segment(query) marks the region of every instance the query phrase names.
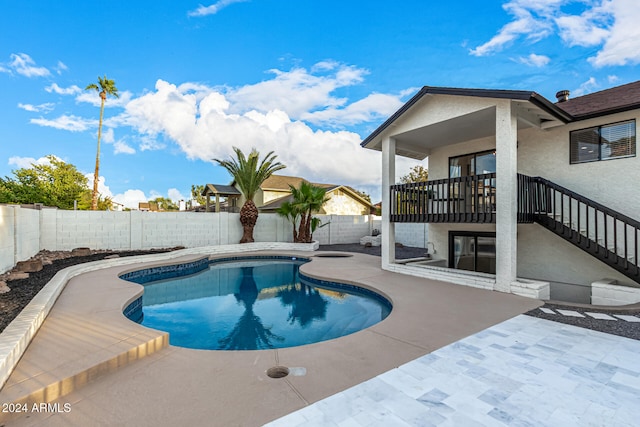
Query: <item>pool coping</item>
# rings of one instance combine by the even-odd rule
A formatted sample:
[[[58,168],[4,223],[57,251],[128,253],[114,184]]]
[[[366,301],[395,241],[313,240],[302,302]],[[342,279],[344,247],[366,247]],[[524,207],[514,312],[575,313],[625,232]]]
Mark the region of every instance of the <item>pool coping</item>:
[[[343,337],[310,345],[281,349],[249,351],[204,351],[171,346],[92,380],[83,382],[58,402],[68,402],[73,405],[73,413],[57,415],[59,424],[43,423],[47,425],[87,424],[86,417],[116,424],[138,419],[142,425],[155,425],[179,419],[199,426],[214,414],[221,424],[231,424],[260,425],[428,353],[442,346],[528,310],[542,302],[512,295],[471,288],[384,271],[380,268],[379,257],[357,254],[353,257],[338,259],[317,258],[301,267],[303,274],[371,289],[390,299],[395,308],[386,320],[362,331]],[[78,306],[71,301],[78,289],[94,285],[94,279],[103,279],[102,283],[122,289],[128,285],[127,297],[131,299],[137,285],[118,279],[118,275],[127,269],[121,267],[76,278],[63,293],[44,329],[24,359],[32,358],[35,351],[39,358],[51,356],[43,351],[47,342],[54,353],[73,354],[74,350],[51,338],[52,325]],[[290,376],[282,380],[268,380],[265,371],[275,363],[282,366],[306,368],[306,376]],[[131,329],[147,329],[125,319],[121,312],[111,307],[109,321],[99,313],[92,314],[94,324],[101,320],[107,328],[113,322],[130,324]],[[227,403],[239,397],[257,399],[257,406],[248,411],[238,412],[239,407]],[[10,379],[11,386],[22,379],[33,364],[25,364],[23,360],[17,368],[18,376]],[[274,250],[266,253],[271,254],[306,256],[302,251]],[[95,308],[104,303],[100,295],[90,293]],[[2,398],[9,403],[15,394],[4,387]],[[167,260],[143,264],[139,259],[140,267],[167,264]],[[118,308],[124,308],[125,298],[119,292]],[[206,395],[207,399],[201,402],[192,399],[192,395]],[[37,417],[32,413],[27,424],[31,425]],[[213,258],[225,255],[204,251]],[[196,260],[199,254],[179,260]],[[184,408],[180,413],[170,412],[177,407]],[[56,413],[41,416],[56,418]],[[217,378],[213,384],[208,380],[213,376]],[[183,381],[188,389],[179,386]],[[82,307],[85,312],[92,307]]]
[[[22,311],[0,334],[0,389],[3,387],[32,340],[42,325],[54,304],[69,281],[76,276],[97,270],[146,262],[156,262],[166,261],[189,255],[209,255],[267,250],[280,250],[313,251],[317,250],[319,243],[315,241],[308,244],[273,242],[260,242],[191,248],[156,254],[127,257],[96,261],[69,267],[59,271],[41,290]]]

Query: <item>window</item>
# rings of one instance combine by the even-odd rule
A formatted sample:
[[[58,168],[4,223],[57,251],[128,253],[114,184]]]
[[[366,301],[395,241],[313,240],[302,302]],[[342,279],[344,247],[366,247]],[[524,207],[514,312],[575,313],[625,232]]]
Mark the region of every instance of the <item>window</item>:
[[[455,178],[463,176],[469,176],[496,172],[496,168],[495,149],[483,152],[454,157],[449,158],[449,178]]]
[[[632,120],[609,125],[594,127],[570,132],[570,163],[573,164],[604,160],[625,157],[631,157],[636,155],[636,149],[635,120]]]

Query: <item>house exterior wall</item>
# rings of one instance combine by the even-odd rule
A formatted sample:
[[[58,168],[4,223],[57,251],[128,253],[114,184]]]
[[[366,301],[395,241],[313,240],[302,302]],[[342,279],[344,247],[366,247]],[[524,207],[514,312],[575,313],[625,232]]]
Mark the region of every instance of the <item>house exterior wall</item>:
[[[429,241],[433,243],[436,251],[435,256],[432,252],[433,259],[443,259],[448,261],[449,247],[449,231],[462,231],[485,232],[496,232],[495,224],[475,224],[443,223],[430,223],[428,231]]]
[[[577,164],[570,164],[569,132],[594,126],[610,124],[631,119],[636,119],[636,139],[640,122],[640,111],[636,110],[578,122],[548,130],[526,129],[518,134],[518,171],[526,175],[542,177],[631,217],[640,220],[640,187],[635,183],[640,182],[640,157],[637,151],[636,157],[624,158]]]
[[[368,207],[343,192],[339,193],[334,191],[328,193],[329,199],[323,206],[321,213],[329,215],[364,215],[369,213]]]
[[[495,149],[496,145],[495,141],[495,137],[490,137],[477,139],[461,143],[448,145],[434,149],[432,153],[429,157],[429,180],[445,179],[449,177],[449,158],[458,156],[468,154]]]
[[[635,119],[637,136],[640,119],[640,112],[632,111],[578,122],[545,130],[534,128],[525,129],[518,132],[518,172],[532,176],[540,176],[640,221],[640,190],[636,183],[640,181],[640,156],[577,164],[570,164],[570,131]],[[615,279],[618,283],[637,286],[635,282],[571,244],[536,224],[518,224],[518,277],[562,283],[585,285],[604,278]],[[448,178],[448,161],[450,157],[495,149],[495,137],[488,137],[457,144],[448,145],[434,149],[429,157],[429,178],[433,180]],[[438,253],[435,257],[446,259],[448,255],[448,230],[483,231],[495,231],[495,224],[429,224],[429,240],[433,242]]]
[[[587,286],[596,281],[606,278],[613,279],[619,284],[637,286],[634,281],[563,239],[538,224],[518,224],[518,273],[520,277],[566,284],[582,285]]]
[[[262,206],[267,203],[273,200],[289,195],[291,193],[288,191],[278,191],[268,190],[262,191],[261,189],[262,195],[262,199],[261,204],[256,206]]]

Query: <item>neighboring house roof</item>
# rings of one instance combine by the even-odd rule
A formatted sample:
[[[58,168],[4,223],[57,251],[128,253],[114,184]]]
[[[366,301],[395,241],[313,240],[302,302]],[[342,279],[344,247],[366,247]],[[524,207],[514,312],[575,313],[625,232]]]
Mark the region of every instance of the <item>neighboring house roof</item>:
[[[312,185],[326,189],[328,194],[339,189],[341,189],[349,194],[365,206],[371,208],[372,206],[370,202],[365,199],[355,190],[349,186],[330,184],[316,183],[312,183]],[[259,207],[260,210],[273,210],[277,209],[285,202],[292,202],[293,198],[291,194],[272,200]],[[296,177],[277,176],[277,178],[282,178],[293,179],[287,182],[309,182],[302,178]],[[277,185],[282,185],[286,180],[279,179],[272,181],[272,186],[274,181]],[[286,190],[289,191],[290,189],[288,185],[286,185]],[[294,185],[294,187],[299,187],[299,185]],[[263,188],[264,189],[274,189],[272,188]],[[276,188],[279,190],[285,188]]]
[[[582,120],[599,116],[621,112],[630,110],[640,108],[640,81],[631,83],[570,99],[566,101],[556,103],[555,105],[573,116],[575,120]]]
[[[466,96],[490,98],[507,99],[522,101],[528,101],[559,121],[566,123],[605,115],[640,108],[640,81],[632,83],[571,99],[563,102],[553,103],[537,93],[532,91],[481,89],[475,89],[425,86],[387,120],[362,141],[361,146],[365,147],[396,121],[415,104],[426,95],[439,95]]]
[[[241,192],[231,185],[211,184],[206,184],[204,189],[201,194],[202,196],[213,195],[218,194],[222,196],[241,195]]]
[[[301,177],[278,175],[272,175],[264,181],[260,187],[263,190],[273,190],[290,191],[289,184],[295,187],[299,187],[302,182],[309,182]]]
[[[270,201],[263,205],[264,206],[259,207],[260,210],[275,210],[281,207],[283,203],[287,202],[291,203],[293,201],[293,197],[290,193],[289,195],[278,198]]]

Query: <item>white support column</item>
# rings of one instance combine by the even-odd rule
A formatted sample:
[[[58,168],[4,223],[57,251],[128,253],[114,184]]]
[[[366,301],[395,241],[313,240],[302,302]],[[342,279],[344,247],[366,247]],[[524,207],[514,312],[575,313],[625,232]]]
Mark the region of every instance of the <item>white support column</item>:
[[[390,185],[395,184],[395,159],[396,143],[394,139],[387,137],[382,140],[382,234],[381,243],[382,269],[395,262],[395,224],[390,222],[390,210],[391,206],[390,193]]]
[[[518,196],[517,187],[517,120],[510,100],[499,101],[496,107],[496,203],[496,281],[495,290],[503,292],[511,292],[511,283],[515,281],[517,276],[517,200]]]

